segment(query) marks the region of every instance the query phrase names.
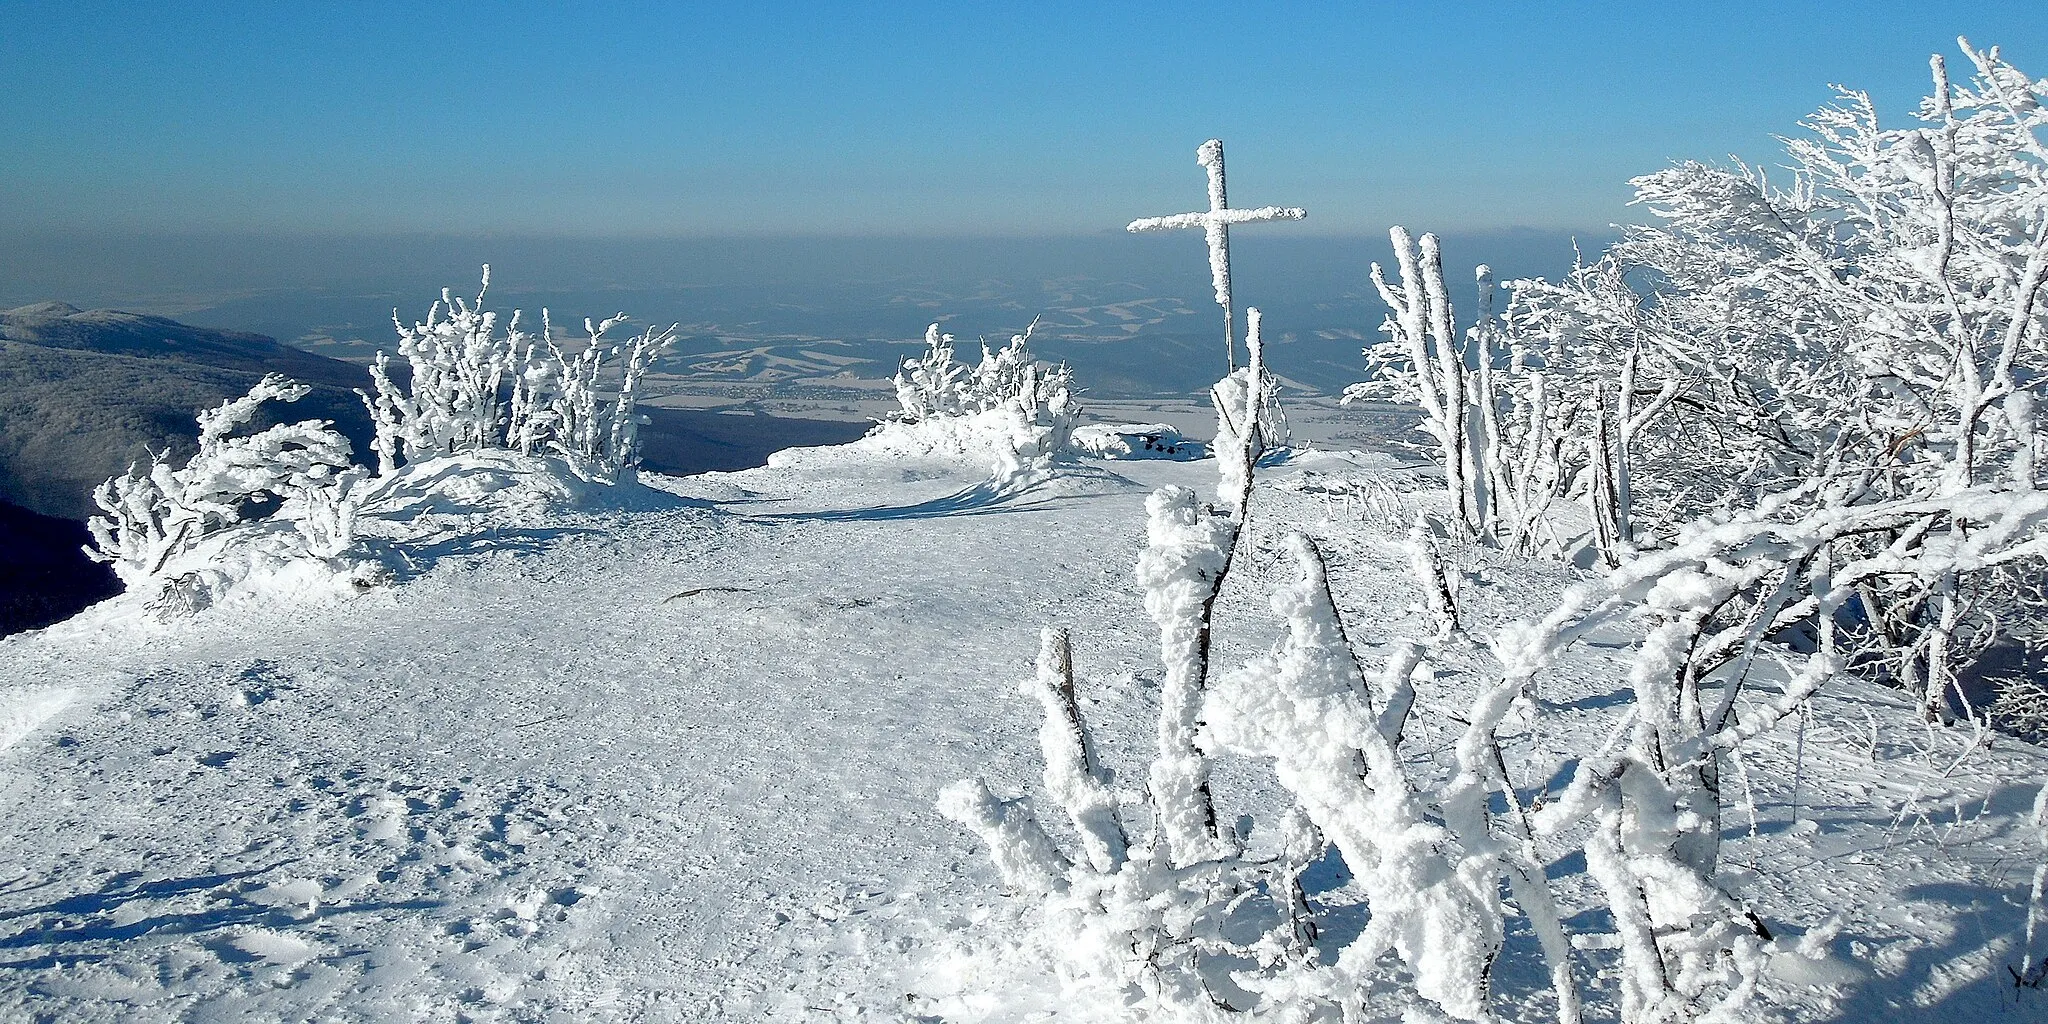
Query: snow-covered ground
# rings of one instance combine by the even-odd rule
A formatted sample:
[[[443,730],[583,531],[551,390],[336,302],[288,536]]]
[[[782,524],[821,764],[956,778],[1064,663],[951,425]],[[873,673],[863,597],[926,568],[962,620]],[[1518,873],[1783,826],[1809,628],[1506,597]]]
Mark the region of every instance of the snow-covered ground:
[[[1141,778],[1156,701],[1158,645],[1131,583],[1148,491],[1169,483],[1209,489],[1214,462],[1082,461],[1030,486],[989,484],[986,464],[851,448],[791,452],[766,469],[670,480],[577,510],[491,502],[418,504],[404,518],[408,573],[358,596],[268,594],[162,624],[122,598],[49,629],[0,641],[0,1018],[34,1020],[422,1020],[1099,1019],[1104,1008],[1060,1003],[1048,969],[975,839],[932,809],[941,787],[975,774],[1012,793],[1037,788],[1037,707],[1018,693],[1047,622],[1071,627],[1085,710],[1111,764]],[[1808,1019],[1974,1021],[2048,1015],[2048,998],[2009,983],[2040,838],[2027,821],[2048,757],[2013,741],[1919,726],[1911,701],[1875,688],[1838,684],[1814,702],[1810,719],[1745,746],[1737,813],[1726,823],[1726,877],[1785,945],[1766,994],[1787,1016]],[[1248,562],[1222,597],[1220,665],[1235,665],[1281,635],[1265,599],[1289,571],[1276,543],[1281,528],[1309,529],[1330,555],[1333,588],[1369,661],[1380,644],[1427,634],[1404,553],[1378,540],[1442,487],[1383,456],[1320,452],[1263,472]],[[1509,756],[1548,765],[1594,750],[1613,728],[1631,635],[1592,637],[1543,682],[1544,729],[1508,737]],[[1468,632],[1549,610],[1573,569],[1456,548]],[[1437,760],[1490,662],[1479,646],[1440,649],[1408,749]],[[1220,810],[1231,816],[1278,800],[1264,768],[1246,762],[1218,775]],[[1495,996],[1505,1016],[1541,1019],[1544,979],[1506,959]],[[1326,934],[1358,927],[1341,870],[1320,875]],[[1539,795],[1564,784],[1511,769],[1518,786]],[[1566,921],[1574,933],[1606,930],[1590,910]],[[1552,863],[1567,888],[1583,862]],[[1589,979],[1608,952],[1584,951]]]

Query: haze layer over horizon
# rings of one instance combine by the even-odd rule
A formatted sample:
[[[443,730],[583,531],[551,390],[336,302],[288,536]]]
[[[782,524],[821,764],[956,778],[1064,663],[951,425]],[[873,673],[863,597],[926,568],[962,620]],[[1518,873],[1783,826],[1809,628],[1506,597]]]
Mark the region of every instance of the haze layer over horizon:
[[[1210,136],[1229,142],[1234,203],[1306,206],[1301,233],[1375,236],[1393,222],[1450,233],[1518,227],[1588,233],[1629,218],[1627,179],[1684,158],[1773,160],[1776,136],[1831,98],[1830,81],[1866,88],[1897,118],[1926,91],[1928,53],[1953,54],[1959,32],[2033,70],[2048,62],[2048,26],[2034,4],[1706,4],[1651,10],[1618,2],[1450,15],[1399,5],[1278,5],[1253,14],[1219,3],[1137,12],[1055,2],[1015,11],[952,4],[637,6],[577,12],[518,2],[482,13],[449,4],[268,5],[62,4],[25,0],[0,17],[1,233],[431,234],[665,238],[713,235],[1076,235],[1199,205],[1194,147]]]

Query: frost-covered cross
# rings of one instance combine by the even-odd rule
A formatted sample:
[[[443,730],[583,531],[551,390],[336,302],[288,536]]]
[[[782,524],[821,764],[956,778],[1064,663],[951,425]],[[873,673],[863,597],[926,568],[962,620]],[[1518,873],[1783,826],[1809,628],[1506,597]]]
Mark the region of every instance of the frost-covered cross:
[[[1135,220],[1126,227],[1129,232],[1140,232],[1200,227],[1205,231],[1216,300],[1223,309],[1227,359],[1230,370],[1235,371],[1234,323],[1229,256],[1229,227],[1233,224],[1304,219],[1307,213],[1301,208],[1264,207],[1253,209],[1230,209],[1227,204],[1222,140],[1210,139],[1198,149],[1198,163],[1207,170],[1210,208],[1206,211]]]

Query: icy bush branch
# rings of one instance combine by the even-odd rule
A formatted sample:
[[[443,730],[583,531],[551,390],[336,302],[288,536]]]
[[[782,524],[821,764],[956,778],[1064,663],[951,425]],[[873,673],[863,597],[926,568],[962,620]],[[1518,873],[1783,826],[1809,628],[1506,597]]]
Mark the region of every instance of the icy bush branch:
[[[1195,743],[1202,693],[1208,678],[1213,637],[1213,607],[1231,558],[1238,531],[1230,520],[1207,515],[1190,489],[1170,487],[1154,492],[1148,500],[1147,546],[1139,557],[1136,573],[1148,614],[1159,628],[1161,657],[1165,670],[1158,730],[1159,755],[1151,769],[1152,794],[1160,815],[1158,826],[1175,864],[1187,864],[1227,852],[1233,844],[1219,834],[1208,786],[1208,765]]]
[[[1117,816],[1117,799],[1110,786],[1111,778],[1099,764],[1090,744],[1077,701],[1070,645],[1066,631],[1048,626],[1043,633],[1037,673],[1026,685],[1026,690],[1039,701],[1046,716],[1039,736],[1046,763],[1043,780],[1048,794],[1065,809],[1084,846],[1089,863],[1098,873],[1111,874],[1126,860],[1128,842]]]
[[[1301,583],[1275,592],[1272,608],[1288,622],[1289,636],[1277,651],[1227,675],[1208,701],[1209,735],[1226,750],[1274,761],[1276,776],[1363,879],[1374,912],[1366,932],[1344,951],[1342,965],[1353,973],[1367,973],[1383,949],[1396,949],[1411,973],[1416,992],[1461,1019],[1485,1019],[1489,971],[1501,941],[1501,923],[1493,891],[1499,876],[1489,862],[1490,843],[1482,839],[1479,851],[1461,850],[1457,835],[1432,819],[1368,704],[1362,675],[1330,597],[1320,556],[1308,538],[1295,533],[1286,540],[1302,575]],[[1477,838],[1487,833],[1481,808],[1475,831]]]
[[[179,468],[168,463],[166,454],[154,456],[147,470],[136,467],[99,485],[93,498],[104,514],[87,523],[95,544],[87,553],[110,564],[130,589],[164,574],[175,558],[209,536],[241,522],[267,516],[266,503],[309,510],[299,521],[317,557],[337,556],[352,541],[353,489],[359,477],[349,472],[351,445],[325,421],[311,420],[276,425],[246,436],[236,436],[267,401],[296,402],[311,389],[278,375],[268,375],[244,395],[198,414],[198,450]]]

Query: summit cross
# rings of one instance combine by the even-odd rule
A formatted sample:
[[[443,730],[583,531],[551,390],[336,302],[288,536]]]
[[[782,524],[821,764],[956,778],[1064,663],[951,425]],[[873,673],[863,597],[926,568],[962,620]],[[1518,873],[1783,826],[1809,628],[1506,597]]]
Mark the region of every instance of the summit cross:
[[[1227,201],[1222,140],[1210,139],[1198,149],[1198,163],[1208,171],[1209,211],[1139,219],[1126,226],[1132,233],[1200,227],[1205,231],[1216,300],[1223,310],[1227,361],[1231,371],[1235,371],[1234,317],[1232,299],[1229,252],[1229,228],[1232,224],[1305,219],[1306,212],[1303,208],[1269,206],[1252,209],[1230,209]]]

